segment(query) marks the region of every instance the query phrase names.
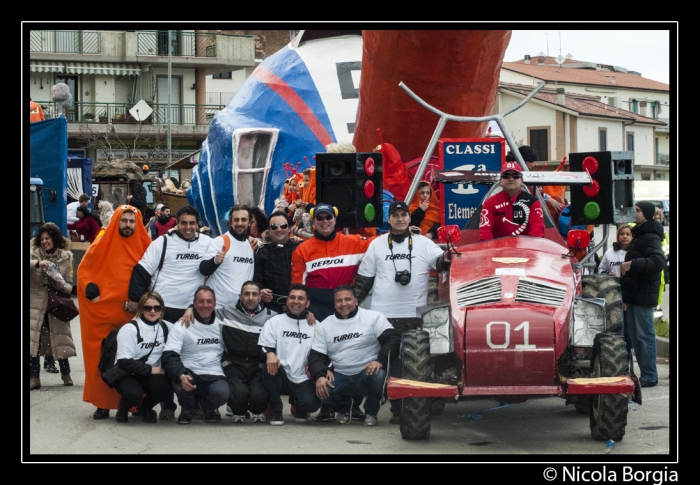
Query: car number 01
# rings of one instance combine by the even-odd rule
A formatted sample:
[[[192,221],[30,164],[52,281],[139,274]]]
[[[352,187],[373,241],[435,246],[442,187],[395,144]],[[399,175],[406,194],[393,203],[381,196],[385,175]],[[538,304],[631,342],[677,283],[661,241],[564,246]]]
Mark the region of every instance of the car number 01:
[[[510,344],[510,324],[507,322],[491,322],[486,325],[486,340],[489,347],[499,349],[508,348]],[[535,349],[537,346],[529,344],[529,321],[524,321],[513,330],[516,332],[522,330],[523,332],[523,344],[516,344],[515,349]],[[493,325],[503,325],[505,328],[505,342],[501,344],[497,344],[492,341],[491,330]]]

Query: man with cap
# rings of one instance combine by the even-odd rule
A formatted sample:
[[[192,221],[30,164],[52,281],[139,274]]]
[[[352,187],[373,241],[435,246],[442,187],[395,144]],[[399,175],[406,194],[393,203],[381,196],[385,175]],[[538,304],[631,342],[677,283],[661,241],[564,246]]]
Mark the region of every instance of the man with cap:
[[[540,189],[546,205],[554,221],[558,221],[559,214],[566,203],[565,198],[565,187],[560,185],[555,186],[542,186]],[[518,149],[529,171],[533,171],[537,166],[536,162],[538,157],[538,152],[528,145],[521,145]],[[515,156],[511,153],[506,154],[506,161],[516,161]]]
[[[370,306],[371,310],[381,312],[398,332],[419,328],[423,322],[415,309],[427,304],[429,278],[431,270],[446,271],[451,263],[451,253],[443,250],[427,237],[409,232],[410,218],[409,207],[404,201],[396,201],[390,204],[388,221],[390,226],[389,232],[374,239],[369,246],[360,266],[354,287],[359,301],[363,300],[371,289],[373,295]],[[400,401],[391,400],[392,415],[391,424],[400,424]],[[401,377],[399,362],[393,354],[390,376]]]
[[[655,387],[659,381],[656,365],[656,340],[653,314],[657,303],[662,271],[665,264],[665,258],[661,243],[663,236],[663,227],[654,219],[655,205],[649,201],[638,201],[636,205],[636,224],[632,229],[633,239],[628,248],[624,261],[620,266],[622,295],[624,314],[625,336],[628,343],[628,348],[633,347],[641,374],[639,380],[641,387]]]
[[[357,269],[370,243],[371,239],[357,235],[339,233],[335,231],[337,209],[326,203],[320,203],[310,212],[315,227],[314,236],[300,244],[292,254],[292,283],[303,283],[308,289],[308,295],[311,302],[309,310],[319,322],[335,313],[333,290],[339,286],[352,284],[357,273]],[[331,421],[333,417],[328,407],[324,405],[316,420]],[[353,419],[364,419],[359,410],[359,401],[353,411]]]
[[[176,218],[172,215],[170,206],[159,204],[160,208],[158,212],[158,205],[156,208],[156,216],[152,223],[152,227],[150,232],[153,240],[164,234],[176,225]]]
[[[508,161],[502,166],[500,184],[502,190],[489,197],[483,204],[480,216],[480,240],[489,240],[500,237],[524,235],[538,237],[544,237],[544,222],[541,204],[537,197],[523,189],[522,169],[517,161]]]

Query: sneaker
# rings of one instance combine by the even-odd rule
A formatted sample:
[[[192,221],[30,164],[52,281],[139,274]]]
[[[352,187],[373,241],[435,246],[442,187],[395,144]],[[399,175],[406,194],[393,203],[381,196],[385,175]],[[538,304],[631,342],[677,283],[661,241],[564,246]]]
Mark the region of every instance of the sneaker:
[[[274,426],[279,426],[284,425],[284,420],[282,412],[275,412],[271,420],[270,419],[270,424]]]
[[[322,409],[315,417],[315,421],[318,422],[331,422],[334,418],[334,413],[331,412],[330,408],[329,408],[325,410]]]
[[[209,410],[204,412],[203,415],[204,422],[212,423],[214,422],[218,422],[221,420],[221,416],[217,409],[213,409],[215,410]]]
[[[335,420],[336,420],[338,424],[346,424],[350,423],[352,419],[350,413],[342,413],[338,412],[337,414],[336,412]]]
[[[266,418],[263,412],[259,414],[252,414],[252,421],[255,422],[262,422],[266,421]]]
[[[294,416],[295,421],[300,423],[304,423],[308,422],[309,414],[310,413],[297,412],[293,414]]]
[[[159,414],[159,419],[162,420],[173,420],[175,416],[174,410],[166,408],[161,408],[161,410]]]
[[[652,382],[640,379],[639,381],[642,388],[655,387],[658,383],[658,381],[654,381]]]
[[[401,417],[400,413],[393,413],[392,417],[389,422],[391,424],[395,425],[400,424],[401,420]]]
[[[50,361],[47,363],[45,359],[44,364],[44,370],[49,373],[57,373],[60,371],[56,368],[55,363],[56,362]]]
[[[193,416],[193,412],[181,409],[177,422],[179,424],[190,424]]]
[[[245,418],[246,418],[245,415],[233,415],[231,419],[232,422],[235,423],[240,422],[240,423],[244,422]]]
[[[151,409],[145,409],[139,408],[139,414],[141,415],[142,419],[145,423],[157,423],[157,414],[155,410]]]
[[[357,409],[353,409],[351,415],[352,420],[355,421],[362,421],[366,419],[365,415],[361,410]]]
[[[233,413],[230,406],[228,404],[226,407],[226,416],[230,417],[233,416]]]
[[[367,426],[375,426],[378,424],[378,420],[376,416],[368,414],[367,413],[364,420],[364,424]]]
[[[108,419],[109,417],[110,410],[109,409],[97,408],[95,412],[93,414],[93,419],[98,420]]]

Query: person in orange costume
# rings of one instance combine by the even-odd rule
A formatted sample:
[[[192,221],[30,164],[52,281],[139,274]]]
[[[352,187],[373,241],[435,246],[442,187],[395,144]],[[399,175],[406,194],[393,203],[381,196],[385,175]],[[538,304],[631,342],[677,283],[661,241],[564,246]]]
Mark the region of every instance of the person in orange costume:
[[[301,199],[303,203],[302,206],[306,209],[307,205],[315,205],[316,201],[316,168],[310,168],[303,171],[303,185],[301,189]]]
[[[101,343],[111,330],[120,327],[134,318],[134,314],[125,311],[125,303],[128,299],[128,289],[133,267],[137,264],[152,241],[143,224],[142,213],[131,205],[119,205],[115,210],[111,222],[105,229],[103,235],[99,237],[89,246],[77,270],[78,277],[77,294],[80,310],[80,323],[85,375],[83,401],[93,403],[97,408],[93,415],[94,419],[108,419],[110,409],[117,409],[120,396],[115,389],[109,388],[102,380],[98,367],[101,350]]]
[[[44,120],[45,118],[41,105],[33,101],[30,96],[30,122],[34,122]]]
[[[409,211],[411,218],[410,225],[420,227],[420,234],[432,239],[437,239],[437,229],[440,224],[440,204],[429,182],[422,180],[419,184],[410,206]]]

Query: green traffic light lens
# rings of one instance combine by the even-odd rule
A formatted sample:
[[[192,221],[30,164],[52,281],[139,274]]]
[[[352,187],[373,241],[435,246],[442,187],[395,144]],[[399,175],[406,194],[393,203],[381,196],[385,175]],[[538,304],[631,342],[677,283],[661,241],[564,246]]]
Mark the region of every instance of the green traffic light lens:
[[[596,202],[589,202],[585,204],[583,211],[586,218],[592,221],[598,218],[601,212],[599,204]]]
[[[367,204],[364,209],[364,216],[368,222],[370,222],[374,221],[376,215],[374,206],[371,204]]]

